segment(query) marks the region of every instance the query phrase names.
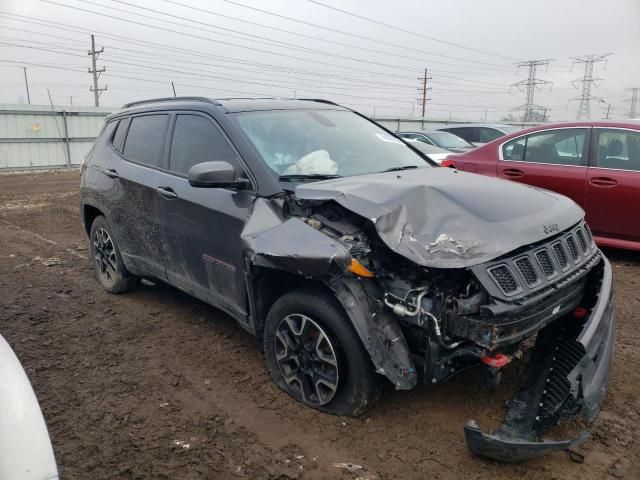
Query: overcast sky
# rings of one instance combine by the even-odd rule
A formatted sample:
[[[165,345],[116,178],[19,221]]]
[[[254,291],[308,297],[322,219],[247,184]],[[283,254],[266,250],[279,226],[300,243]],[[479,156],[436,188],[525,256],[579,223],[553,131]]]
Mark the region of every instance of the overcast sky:
[[[89,68],[90,33],[95,33],[98,48],[105,47],[97,66],[107,68],[99,83],[109,89],[101,96],[101,105],[116,107],[135,99],[172,95],[171,80],[178,95],[237,96],[274,96],[327,98],[379,117],[416,116],[420,113],[418,78],[427,67],[431,78],[426,117],[497,121],[525,102],[525,93],[510,85],[527,77],[526,69],[517,70],[516,62],[537,59],[553,59],[547,68],[539,68],[538,79],[553,82],[535,93],[535,103],[549,108],[552,121],[574,120],[579,102],[568,102],[581,94],[570,82],[584,74],[584,64],[572,65],[571,57],[611,53],[607,60],[594,65],[594,76],[603,80],[592,88],[592,95],[605,100],[591,102],[591,119],[602,118],[609,102],[613,119],[629,115],[630,87],[640,87],[640,0],[465,0],[433,1],[407,0],[269,0],[0,0],[0,103],[26,103],[23,70],[27,66],[32,104],[48,104],[47,87],[56,104],[93,105]]]

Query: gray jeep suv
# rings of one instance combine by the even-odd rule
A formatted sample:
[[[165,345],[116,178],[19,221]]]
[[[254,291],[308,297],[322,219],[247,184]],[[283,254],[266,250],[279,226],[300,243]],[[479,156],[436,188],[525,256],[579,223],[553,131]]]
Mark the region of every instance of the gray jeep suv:
[[[98,278],[106,290],[119,294],[135,287],[141,277],[163,281],[230,314],[249,332],[262,338],[266,361],[274,382],[295,399],[318,410],[343,415],[360,415],[376,403],[384,380],[403,390],[414,388],[419,381],[437,385],[470,366],[483,371],[489,385],[499,382],[502,370],[512,362],[528,362],[516,400],[510,402],[506,418],[499,430],[486,434],[471,420],[465,426],[466,439],[473,452],[500,460],[518,460],[570,446],[586,437],[557,441],[542,440],[543,431],[566,417],[581,414],[592,420],[603,398],[611,364],[614,334],[610,264],[595,245],[581,209],[569,199],[552,192],[435,166],[426,156],[387,130],[354,111],[324,100],[180,98],[135,101],[109,117],[96,143],[82,167],[81,212]]]

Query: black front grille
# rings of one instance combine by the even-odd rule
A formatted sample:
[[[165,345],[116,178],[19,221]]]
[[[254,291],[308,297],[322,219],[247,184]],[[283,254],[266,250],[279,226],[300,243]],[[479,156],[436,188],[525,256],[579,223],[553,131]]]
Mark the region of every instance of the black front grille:
[[[539,414],[540,422],[554,424],[563,410],[572,410],[576,408],[573,396],[571,394],[571,386],[568,376],[578,364],[585,354],[584,347],[573,338],[564,338],[559,340],[554,350],[555,352],[547,378],[544,392],[540,403]]]
[[[531,260],[527,256],[522,258],[518,259],[514,262],[525,281],[527,285],[531,286],[535,285],[539,282],[539,278],[534,266]]]
[[[570,235],[566,237],[566,242],[571,256],[574,261],[578,261],[579,255],[578,249],[573,236],[571,235]]]
[[[566,269],[569,263],[565,250],[560,242],[553,244],[552,248],[555,256],[558,262],[562,269]]]
[[[546,250],[541,250],[536,253],[536,257],[540,265],[545,276],[549,277],[553,276],[555,272],[555,268],[551,259],[549,252],[545,249]]]
[[[506,294],[517,292],[519,289],[519,285],[510,269],[505,265],[500,265],[491,269],[490,272],[491,275],[502,291]]]

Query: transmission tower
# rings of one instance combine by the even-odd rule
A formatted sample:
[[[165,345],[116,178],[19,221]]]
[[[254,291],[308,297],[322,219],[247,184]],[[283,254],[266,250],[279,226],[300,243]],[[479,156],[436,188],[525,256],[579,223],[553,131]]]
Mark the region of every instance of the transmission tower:
[[[552,85],[552,82],[543,80],[537,78],[537,72],[539,67],[547,67],[549,63],[553,59],[546,59],[542,60],[533,60],[517,63],[518,72],[523,66],[528,69],[528,78],[519,82],[510,85],[516,87],[521,91],[526,91],[526,103],[514,108],[514,110],[524,110],[522,121],[526,122],[530,122],[539,120],[541,116],[540,112],[542,112],[542,118],[546,120],[547,108],[534,103],[535,90],[541,90],[548,85]]]
[[[630,100],[630,104],[629,119],[633,119],[637,118],[637,112],[640,105],[640,88],[636,87],[629,90],[632,92],[632,96]]]
[[[418,78],[422,85],[418,89],[419,95],[418,102],[422,103],[421,104],[422,112],[422,118],[426,117],[425,116],[426,106],[427,101],[432,100],[429,98],[427,98],[427,92],[432,88],[427,86],[427,82],[433,78],[429,77],[427,67],[424,70],[424,76]]]
[[[586,119],[590,119],[590,102],[593,100],[600,100],[600,98],[591,95],[591,89],[594,84],[597,86],[603,81],[601,78],[593,78],[594,64],[601,62],[607,62],[606,57],[612,54],[610,53],[606,54],[594,54],[577,57],[571,57],[574,61],[572,67],[580,63],[584,63],[584,74],[582,79],[577,79],[572,82],[576,89],[582,83],[582,92],[580,97],[573,98],[569,101],[580,101],[579,107],[577,115],[577,120]]]
[[[89,68],[88,71],[92,75],[93,79],[93,85],[90,89],[90,91],[94,92],[94,103],[97,108],[99,105],[99,98],[102,92],[107,90],[107,86],[101,88],[98,84],[98,80],[101,73],[105,72],[106,69],[104,67],[100,69],[97,68],[97,61],[99,54],[103,52],[105,48],[102,48],[96,52],[94,35],[91,33],[91,49],[87,54],[92,57],[92,68]]]

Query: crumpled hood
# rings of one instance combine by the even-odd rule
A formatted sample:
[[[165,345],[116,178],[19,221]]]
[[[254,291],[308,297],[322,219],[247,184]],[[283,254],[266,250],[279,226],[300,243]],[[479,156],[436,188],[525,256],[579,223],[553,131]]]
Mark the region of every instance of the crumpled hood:
[[[512,182],[444,168],[420,168],[412,170],[348,177],[298,185],[295,190],[296,198],[310,200],[333,200],[349,210],[372,221],[381,239],[394,251],[420,265],[438,268],[456,268],[472,266],[493,259],[525,245],[540,241],[572,226],[583,218],[585,212],[570,199],[552,192]]]

